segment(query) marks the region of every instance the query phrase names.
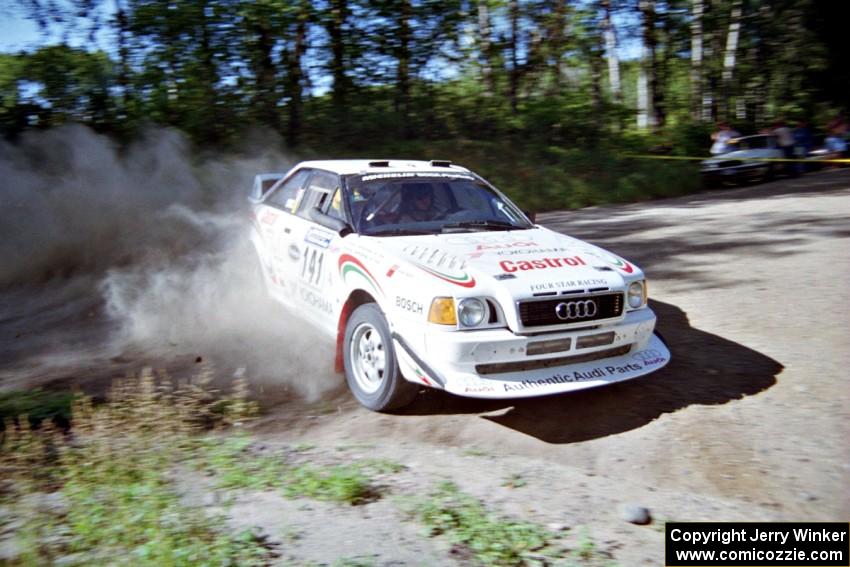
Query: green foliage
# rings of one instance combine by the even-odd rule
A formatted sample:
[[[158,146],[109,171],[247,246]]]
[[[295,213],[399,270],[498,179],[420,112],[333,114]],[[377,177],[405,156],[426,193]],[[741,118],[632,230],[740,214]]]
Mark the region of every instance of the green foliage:
[[[0,445],[0,468],[8,493],[5,499],[22,520],[17,539],[20,563],[81,565],[104,564],[149,565],[266,565],[270,552],[249,532],[234,535],[223,529],[221,519],[209,517],[201,510],[185,506],[174,484],[174,471],[204,445],[196,443],[192,434],[207,422],[212,398],[202,387],[174,389],[155,381],[151,373],[147,373],[115,383],[108,403],[95,406],[87,398],[75,397],[72,410],[73,442],[48,425],[38,430],[30,429],[28,420],[19,420],[16,427],[9,420]],[[15,397],[26,405],[40,396]],[[50,503],[35,505],[39,500]]]
[[[397,473],[404,469],[403,465],[386,460],[372,459],[361,462],[323,467],[288,462],[281,454],[258,454],[253,440],[247,435],[231,435],[222,439],[216,438],[203,440],[196,457],[192,462],[193,466],[214,475],[217,486],[222,489],[282,489],[284,494],[291,498],[304,497],[356,505],[375,499],[380,495],[372,485],[367,475]],[[296,454],[301,452],[294,448]]]
[[[214,518],[209,518],[199,511],[185,508],[166,477],[173,460],[163,460],[144,452],[115,454],[116,459],[109,461],[98,460],[96,466],[91,466],[92,448],[85,452],[71,452],[66,467],[66,480],[61,492],[68,505],[68,513],[64,521],[69,538],[62,544],[78,558],[77,564],[107,563],[118,557],[125,557],[128,564],[164,565],[231,564],[264,565],[268,551],[248,532],[241,534],[222,533],[216,526],[221,524]]]
[[[37,389],[28,391],[16,391],[0,393],[0,431],[4,430],[2,423],[18,416],[26,416],[33,425],[37,426],[45,419],[54,421],[58,425],[66,425],[70,420],[72,403],[74,395],[68,392],[56,392]]]
[[[691,64],[692,3],[655,2],[652,35],[656,45],[652,74],[657,84],[655,102],[662,123],[650,132],[636,130],[637,77],[647,67],[639,58],[619,61],[622,93],[610,92],[599,3],[480,2],[473,4],[427,0],[397,4],[383,0],[333,0],[320,6],[310,2],[223,0],[177,3],[154,0],[119,2],[120,13],[92,25],[91,33],[109,31],[116,44],[110,54],[59,44],[13,55],[0,55],[0,134],[12,138],[26,129],[78,121],[127,141],[150,123],[180,128],[200,147],[228,148],[240,142],[247,128],[257,125],[277,133],[305,157],[387,156],[448,158],[469,165],[493,179],[528,209],[542,210],[681,194],[700,187],[695,166],[654,162],[642,164],[623,155],[648,151],[697,156],[706,154],[713,121],[726,118],[747,134],[782,116],[809,119],[817,130],[848,104],[848,59],[840,57],[844,31],[834,10],[811,0],[771,3],[764,0],[744,1],[735,67],[724,72],[725,48],[734,2],[703,2],[701,68]],[[43,25],[46,17],[74,36],[75,3],[46,4],[31,1],[20,12]],[[614,22],[645,22],[633,3],[613,2]],[[102,10],[102,2],[87,2],[89,9]]]
[[[215,474],[217,487],[224,489],[262,489],[280,487],[283,482],[284,464],[282,458],[272,455],[258,455],[252,451],[253,440],[244,433],[220,438],[210,438],[202,441],[196,458],[193,463],[196,467]]]
[[[508,488],[514,489],[523,487],[527,485],[527,481],[521,474],[517,473],[513,473],[503,481],[502,486]]]
[[[302,465],[286,470],[284,492],[289,497],[306,497],[355,505],[364,503],[375,498],[376,494],[370,484],[368,479],[359,467],[342,465],[321,468],[308,465]]]
[[[694,156],[699,157],[707,155],[707,150],[706,143],[710,138],[712,128],[706,124],[689,120],[685,120],[674,125],[669,129],[669,145],[673,155],[686,156]]]
[[[551,534],[541,527],[531,523],[500,519],[488,513],[478,500],[459,491],[454,484],[443,481],[428,500],[420,503],[418,510],[419,519],[427,526],[429,536],[444,536],[454,543],[465,546],[482,565],[502,565],[506,566],[538,564],[541,557],[545,557],[545,549],[551,540]]]
[[[406,470],[407,467],[397,462],[386,459],[368,459],[357,464],[365,472],[379,475],[396,474]]]

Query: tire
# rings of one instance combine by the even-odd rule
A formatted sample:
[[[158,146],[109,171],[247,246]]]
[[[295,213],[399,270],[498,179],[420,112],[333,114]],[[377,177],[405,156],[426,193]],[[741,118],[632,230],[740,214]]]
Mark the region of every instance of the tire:
[[[345,375],[349,388],[359,403],[371,410],[381,412],[394,410],[409,404],[417,395],[418,387],[404,379],[400,372],[396,355],[387,323],[378,306],[372,302],[360,306],[350,316],[346,324],[344,343],[344,359]]]

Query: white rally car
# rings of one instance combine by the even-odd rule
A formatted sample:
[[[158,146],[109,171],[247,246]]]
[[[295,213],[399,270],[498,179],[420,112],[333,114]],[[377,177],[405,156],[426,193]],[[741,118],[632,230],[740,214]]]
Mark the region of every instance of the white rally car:
[[[336,343],[336,368],[344,372],[351,391],[362,405],[377,411],[396,409],[412,401],[422,385],[464,396],[483,398],[513,398],[544,395],[598,386],[637,377],[662,368],[670,359],[669,349],[654,332],[656,316],[647,305],[647,286],[640,268],[596,246],[533,224],[521,210],[479,176],[450,162],[337,160],[303,162],[271,184],[268,174],[257,176],[252,197],[253,219],[251,235],[267,291],[295,313],[326,332]]]

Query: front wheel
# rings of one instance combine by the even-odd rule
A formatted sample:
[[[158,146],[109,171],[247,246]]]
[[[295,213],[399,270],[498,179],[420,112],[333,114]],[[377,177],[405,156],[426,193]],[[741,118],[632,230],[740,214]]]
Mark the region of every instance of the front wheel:
[[[344,362],[346,379],[350,389],[359,402],[364,406],[375,411],[388,411],[400,408],[410,403],[416,396],[418,387],[404,379],[401,374],[387,323],[377,304],[370,303],[359,306],[352,314],[346,324],[344,348]]]

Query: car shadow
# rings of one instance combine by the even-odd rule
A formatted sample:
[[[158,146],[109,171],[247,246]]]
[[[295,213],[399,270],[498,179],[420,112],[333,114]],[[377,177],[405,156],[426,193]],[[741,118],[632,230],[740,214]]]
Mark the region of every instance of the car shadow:
[[[536,398],[513,400],[477,400],[458,397],[438,391],[428,391],[403,411],[401,415],[435,415],[481,413],[482,418],[549,443],[574,443],[603,437],[636,429],[666,414],[693,405],[719,405],[764,391],[774,385],[783,366],[775,360],[743,345],[691,327],[686,314],[676,306],[658,301],[650,301],[659,318],[658,329],[668,343],[672,354],[672,361],[658,372],[637,379],[600,388]]]

